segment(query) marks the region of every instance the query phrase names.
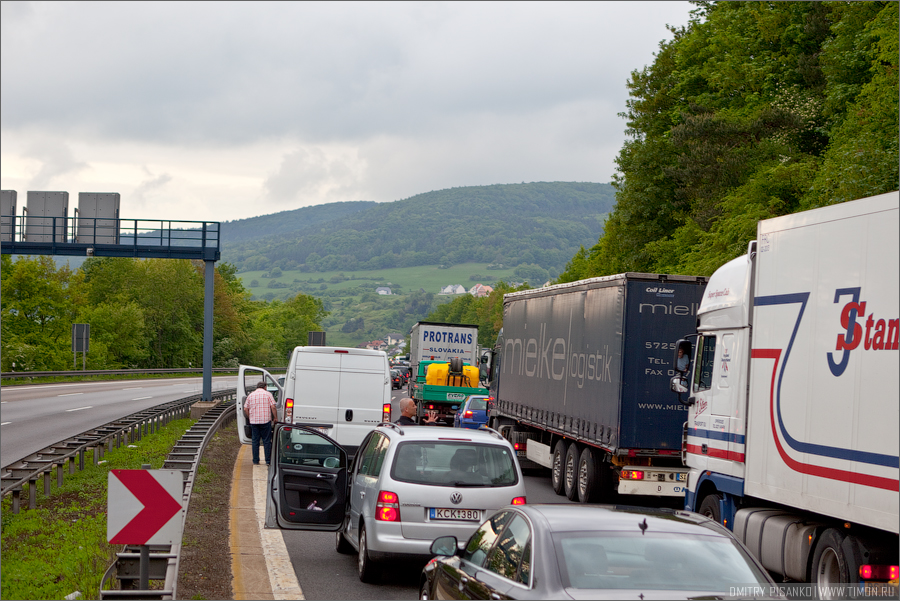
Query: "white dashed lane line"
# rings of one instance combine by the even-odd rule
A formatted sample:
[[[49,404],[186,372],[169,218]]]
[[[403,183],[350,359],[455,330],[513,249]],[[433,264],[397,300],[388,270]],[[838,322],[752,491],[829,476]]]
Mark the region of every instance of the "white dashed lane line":
[[[73,409],[66,410],[66,412],[71,412],[83,410],[92,408],[92,406],[84,406],[86,407],[82,407]]]
[[[59,397],[75,396],[85,394],[80,392],[78,393],[72,393],[60,395],[56,395]]]
[[[2,422],[1,424],[0,422],[0,426],[5,425],[7,425],[13,422]]]
[[[141,397],[132,399],[132,401],[143,400],[154,398],[152,396],[148,396],[146,397]]]

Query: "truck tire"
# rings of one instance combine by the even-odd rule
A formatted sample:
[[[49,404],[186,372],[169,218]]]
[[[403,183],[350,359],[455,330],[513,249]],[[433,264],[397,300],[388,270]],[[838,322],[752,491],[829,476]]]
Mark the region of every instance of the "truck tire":
[[[601,464],[596,460],[594,449],[588,446],[583,449],[580,455],[578,466],[578,499],[582,503],[596,502],[600,497],[600,493],[601,481],[599,468]]]
[[[848,537],[843,531],[833,528],[828,528],[822,535],[816,545],[811,566],[810,581],[819,586],[819,598],[824,599],[830,598],[828,587],[856,583],[859,570],[860,561],[853,549],[858,547],[853,537]]]
[[[566,442],[560,438],[555,445],[552,457],[551,474],[551,482],[553,490],[559,495],[564,494],[564,467],[567,448]]]
[[[718,523],[722,524],[722,518],[720,508],[720,502],[723,498],[722,493],[714,493],[704,497],[697,512],[707,517]]]
[[[572,501],[578,501],[579,475],[578,467],[580,450],[576,443],[572,442],[569,446],[565,456],[564,473],[564,489],[566,497]]]

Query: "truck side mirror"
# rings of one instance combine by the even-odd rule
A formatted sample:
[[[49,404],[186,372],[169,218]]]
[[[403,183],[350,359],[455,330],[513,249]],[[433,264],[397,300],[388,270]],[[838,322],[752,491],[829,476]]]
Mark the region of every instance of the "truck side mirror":
[[[670,390],[679,394],[688,392],[688,383],[687,379],[680,375],[676,375],[670,379]]]

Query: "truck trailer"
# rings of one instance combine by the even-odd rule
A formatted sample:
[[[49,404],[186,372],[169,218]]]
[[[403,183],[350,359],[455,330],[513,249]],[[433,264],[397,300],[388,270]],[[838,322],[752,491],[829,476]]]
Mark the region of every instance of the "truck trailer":
[[[686,427],[686,464],[690,469],[684,507],[708,515],[732,530],[770,571],[792,581],[860,587],[871,581],[896,583],[898,575],[898,426],[900,399],[898,384],[898,252],[898,196],[896,192],[758,222],[757,239],[749,244],[748,253],[724,265],[711,276],[699,309],[696,332],[675,344],[694,355],[690,376],[673,379],[671,386],[689,405]]]
[[[626,273],[504,295],[503,327],[493,351],[485,358],[491,394],[490,424],[514,444],[523,467],[549,467],[554,491],[581,502],[612,501],[616,494],[682,497],[687,472],[681,461],[682,431],[688,408],[671,397],[668,381],[677,368],[670,360],[680,328],[693,328],[705,284],[703,277]]]

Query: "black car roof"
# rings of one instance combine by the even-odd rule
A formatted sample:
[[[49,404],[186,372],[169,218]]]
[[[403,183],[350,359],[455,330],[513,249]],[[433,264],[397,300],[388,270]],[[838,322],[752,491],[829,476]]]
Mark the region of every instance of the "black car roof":
[[[567,504],[532,504],[515,507],[530,516],[540,515],[553,532],[576,531],[638,531],[646,519],[647,532],[685,533],[719,535],[729,535],[720,525],[702,515],[685,511],[665,508],[648,508],[619,505],[596,506]]]

